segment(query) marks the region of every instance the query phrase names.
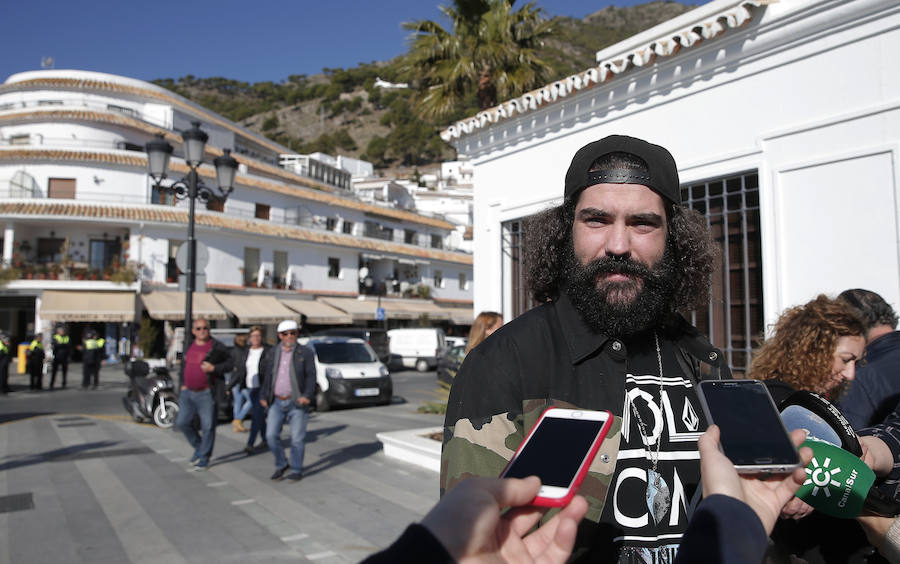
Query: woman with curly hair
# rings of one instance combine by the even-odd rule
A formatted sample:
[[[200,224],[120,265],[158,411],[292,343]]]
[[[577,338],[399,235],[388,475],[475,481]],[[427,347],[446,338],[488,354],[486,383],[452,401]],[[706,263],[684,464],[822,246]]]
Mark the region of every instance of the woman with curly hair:
[[[832,401],[837,399],[855,375],[855,364],[863,356],[866,330],[863,322],[845,302],[820,295],[808,303],[786,310],[777,321],[772,336],[764,342],[751,363],[750,377],[762,380],[776,380],[769,385],[776,403],[793,390],[803,390],[817,393]]]

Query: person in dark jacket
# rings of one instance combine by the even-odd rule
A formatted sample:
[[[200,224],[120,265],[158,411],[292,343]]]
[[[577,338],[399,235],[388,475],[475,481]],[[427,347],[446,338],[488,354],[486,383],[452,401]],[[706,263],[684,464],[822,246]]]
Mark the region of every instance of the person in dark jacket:
[[[0,394],[8,394],[11,390],[8,383],[9,365],[13,357],[11,346],[11,342],[8,336],[4,333],[0,332]]]
[[[237,432],[246,432],[249,430],[243,426],[243,419],[249,412],[251,408],[248,389],[243,385],[243,379],[239,373],[241,365],[246,358],[248,334],[239,334],[234,336],[234,345],[231,350],[232,361],[234,366],[232,371],[228,376],[225,391],[232,396],[232,431]]]
[[[184,355],[180,376],[179,413],[175,424],[183,433],[194,450],[190,463],[198,472],[208,469],[215,439],[216,406],[214,393],[216,382],[222,380],[225,373],[232,369],[231,355],[223,343],[211,338],[209,322],[203,318],[198,318],[193,322],[192,329],[194,340]],[[195,415],[199,415],[201,431],[199,435],[192,422]]]
[[[266,428],[265,409],[260,402],[261,379],[260,372],[260,366],[262,358],[271,347],[263,342],[262,327],[258,326],[252,326],[248,334],[249,346],[233,349],[237,353],[234,359],[234,367],[231,386],[240,386],[248,392],[251,419],[251,423],[247,443],[243,451],[249,455],[254,453],[257,436],[262,436],[265,445]]]
[[[105,347],[105,339],[99,336],[95,330],[90,328],[85,331],[85,339],[82,346],[83,378],[82,383],[82,390],[87,390],[93,380],[93,389],[97,389],[99,382],[99,372],[104,355]]]
[[[53,390],[56,380],[57,370],[61,368],[61,388],[66,388],[67,384],[67,374],[71,349],[70,338],[64,326],[60,325],[56,329],[55,333],[52,338],[52,359],[51,378],[49,386]]]
[[[268,408],[266,440],[275,458],[275,472],[271,475],[271,480],[280,480],[290,465],[291,472],[286,478],[296,482],[303,478],[302,467],[304,454],[306,428],[310,406],[315,394],[316,378],[314,353],[309,347],[297,345],[299,327],[295,320],[285,320],[278,325],[278,333],[281,343],[268,351],[261,361],[260,373],[263,379],[261,404]],[[284,450],[280,442],[280,433],[285,420],[289,421],[291,436],[290,463],[285,459]]]
[[[43,348],[41,333],[36,333],[27,350],[26,369],[30,376],[30,390],[41,390],[42,386],[43,368],[46,355]]]

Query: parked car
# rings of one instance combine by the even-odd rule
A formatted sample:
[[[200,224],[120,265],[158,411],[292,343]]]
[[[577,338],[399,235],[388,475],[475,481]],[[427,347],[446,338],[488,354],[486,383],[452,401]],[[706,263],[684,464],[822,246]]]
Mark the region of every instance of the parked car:
[[[371,346],[361,339],[341,336],[314,336],[307,338],[298,339],[299,343],[309,346],[315,352],[316,378],[317,383],[315,403],[318,411],[327,411],[336,405],[373,404],[387,405],[391,402],[393,389],[392,382],[388,369],[378,358]]]
[[[437,366],[437,358],[446,345],[445,334],[441,328],[404,328],[389,330],[391,359],[394,364],[399,364],[406,368],[414,368],[422,373]]]
[[[465,347],[467,343],[468,339],[467,337],[455,336],[445,336],[446,347],[450,348],[452,347],[461,346]]]
[[[388,334],[387,330],[376,328],[346,327],[317,331],[313,336],[327,335],[353,337],[362,339],[370,345],[377,355],[380,361],[386,365],[390,365],[391,354]]]
[[[438,381],[446,384],[451,385],[465,357],[465,345],[450,346],[446,348],[438,360],[437,367],[437,377]]]

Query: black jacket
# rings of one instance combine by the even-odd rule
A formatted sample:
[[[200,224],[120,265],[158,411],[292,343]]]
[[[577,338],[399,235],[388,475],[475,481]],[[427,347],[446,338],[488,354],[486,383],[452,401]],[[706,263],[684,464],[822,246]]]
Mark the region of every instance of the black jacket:
[[[211,350],[205,356],[204,361],[209,362],[215,366],[214,372],[207,374],[208,381],[210,389],[214,389],[224,380],[224,374],[232,369],[233,365],[232,357],[226,346],[219,341],[213,338]],[[182,362],[179,372],[179,389],[184,383],[184,362]]]
[[[292,351],[294,369],[297,379],[297,391],[302,396],[313,402],[316,388],[316,379],[315,354],[311,348],[297,344]],[[264,400],[271,406],[274,398],[274,386],[275,382],[272,373],[276,355],[276,351],[283,347],[279,344],[269,348],[264,354],[260,362],[260,377],[261,383],[260,398]]]
[[[236,386],[245,387],[246,374],[246,363],[250,349],[250,345],[243,347],[235,347],[232,352],[233,369],[227,387],[229,391],[233,390]],[[272,345],[263,344],[263,352],[260,358],[260,368],[262,364],[262,359],[270,349]],[[263,376],[261,370],[259,373],[260,388],[262,386]]]

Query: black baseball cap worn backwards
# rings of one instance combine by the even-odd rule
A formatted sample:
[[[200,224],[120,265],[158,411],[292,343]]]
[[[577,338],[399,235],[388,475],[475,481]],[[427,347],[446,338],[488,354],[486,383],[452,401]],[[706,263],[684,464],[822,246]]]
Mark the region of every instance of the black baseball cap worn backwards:
[[[670,152],[665,148],[634,137],[619,135],[612,135],[584,146],[576,152],[566,173],[564,198],[578,196],[581,190],[594,185],[604,183],[639,184],[646,186],[661,196],[666,203],[680,204],[680,187],[677,166]],[[644,174],[638,170],[623,168],[588,171],[595,160],[605,155],[617,152],[624,152],[640,158],[647,164],[648,174]]]

